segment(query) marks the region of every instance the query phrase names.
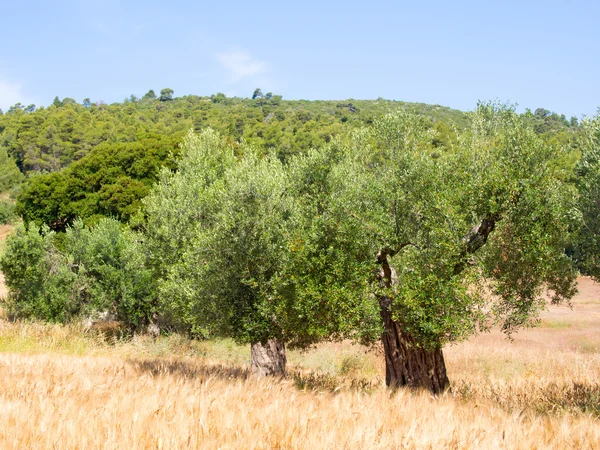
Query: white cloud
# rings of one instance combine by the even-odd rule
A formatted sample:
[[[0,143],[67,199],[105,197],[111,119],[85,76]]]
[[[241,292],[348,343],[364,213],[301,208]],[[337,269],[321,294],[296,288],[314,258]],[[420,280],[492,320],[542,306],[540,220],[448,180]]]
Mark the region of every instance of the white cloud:
[[[24,103],[24,96],[21,87],[18,83],[14,83],[6,81],[0,80],[0,108],[6,110],[11,106],[19,102]]]
[[[230,71],[233,82],[237,82],[247,77],[250,77],[262,74],[266,72],[267,67],[265,63],[254,58],[249,52],[241,50],[235,50],[217,54],[217,58],[222,65]]]

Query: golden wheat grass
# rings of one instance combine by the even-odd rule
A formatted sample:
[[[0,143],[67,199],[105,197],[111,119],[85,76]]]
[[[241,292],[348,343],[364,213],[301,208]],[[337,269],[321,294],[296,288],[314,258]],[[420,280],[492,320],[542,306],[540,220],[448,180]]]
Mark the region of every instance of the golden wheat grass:
[[[83,327],[0,321],[0,448],[5,449],[379,449],[567,449],[600,448],[600,302],[596,296],[597,286],[587,280],[584,292],[575,300],[573,310],[552,308],[544,315],[540,328],[524,331],[509,341],[496,331],[444,350],[453,387],[437,399],[426,393],[401,390],[393,394],[383,386],[384,368],[381,351],[347,343],[325,343],[307,352],[289,351],[290,371],[285,379],[258,379],[249,373],[249,349],[227,340],[207,342],[192,341],[180,336],[107,340],[85,331]]]
[[[347,391],[334,393],[298,390],[291,380],[266,380],[250,376],[242,367],[189,359],[130,360],[121,358],[0,354],[0,403],[2,407],[0,422],[0,448],[129,449],[169,448],[244,449],[298,448],[307,449],[474,448],[596,448],[600,440],[600,428],[595,420],[586,415],[562,416],[537,415],[530,412],[509,412],[491,403],[459,402],[450,395],[434,398],[424,393],[399,392],[394,395],[382,388],[370,393]]]

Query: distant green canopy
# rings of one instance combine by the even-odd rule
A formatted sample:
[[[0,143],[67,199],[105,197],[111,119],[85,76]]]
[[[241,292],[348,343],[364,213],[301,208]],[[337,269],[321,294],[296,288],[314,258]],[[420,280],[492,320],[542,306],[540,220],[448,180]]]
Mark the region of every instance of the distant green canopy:
[[[138,141],[121,143],[103,143],[94,148],[89,154],[61,171],[31,176],[17,199],[17,211],[23,218],[26,223],[45,224],[55,231],[62,231],[78,217],[91,224],[103,217],[112,217],[125,222],[129,221],[139,208],[141,199],[147,195],[151,186],[157,179],[159,169],[163,166],[174,167],[173,159],[178,153],[180,136],[176,134],[171,136],[148,136]]]
[[[408,111],[424,118],[427,127],[433,129],[431,145],[441,150],[450,149],[457,144],[457,132],[468,126],[467,113],[436,105],[390,101],[385,99],[330,101],[283,100],[281,96],[256,88],[251,98],[232,98],[225,95],[175,97],[173,89],[163,88],[158,96],[151,88],[142,98],[132,95],[121,103],[108,104],[85,97],[80,105],[72,98],[56,98],[49,107],[15,105],[5,114],[0,116],[0,187],[4,192],[24,179],[14,170],[16,166],[27,178],[19,202],[19,210],[25,220],[49,225],[52,229],[61,230],[78,215],[88,222],[107,215],[128,222],[138,209],[140,200],[155,180],[158,167],[172,162],[169,152],[178,153],[178,144],[188,130],[200,131],[210,128],[218,132],[240,151],[245,146],[251,146],[264,154],[273,153],[284,163],[293,157],[323,146],[357,128],[371,125],[385,115],[395,111]],[[546,139],[571,146],[573,150],[563,163],[573,167],[578,159],[577,138],[580,128],[576,121],[570,122],[553,113],[541,110],[523,116],[543,133]]]

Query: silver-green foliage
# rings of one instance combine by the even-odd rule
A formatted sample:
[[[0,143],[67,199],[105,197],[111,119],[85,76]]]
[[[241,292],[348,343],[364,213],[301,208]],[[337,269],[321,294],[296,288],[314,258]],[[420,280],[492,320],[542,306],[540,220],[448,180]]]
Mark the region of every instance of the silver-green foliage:
[[[255,341],[281,335],[276,309],[277,295],[274,285],[286,259],[286,227],[291,215],[289,211],[291,205],[286,196],[286,174],[280,161],[273,157],[264,157],[252,148],[242,145],[236,158],[233,148],[211,129],[197,135],[190,132],[182,147],[183,152],[178,171],[173,173],[165,172],[149,197],[145,201],[146,225],[148,244],[159,283],[160,303],[167,317],[201,335],[229,334],[241,341]]]
[[[585,137],[582,144],[582,157],[576,169],[578,187],[580,194],[580,206],[583,217],[583,222],[575,250],[576,255],[580,269],[585,273],[600,278],[600,112],[596,116],[583,122]]]
[[[356,265],[343,276],[331,279],[341,288],[346,287],[344,279],[370,278],[377,296],[390,298],[392,316],[420,345],[436,347],[465,338],[496,321],[508,332],[530,323],[545,305],[541,295],[544,287],[554,288],[556,302],[573,295],[574,270],[564,251],[578,218],[574,191],[558,179],[553,163],[560,151],[540,141],[511,108],[485,103],[472,114],[472,126],[452,149],[440,153],[430,147],[430,131],[420,118],[404,113],[392,114],[376,123],[373,129],[356,132],[343,151],[343,156],[331,171],[329,203],[321,215],[332,217],[336,227],[335,248],[355,248]],[[387,289],[375,283],[376,258],[382,253],[388,257],[395,273],[393,285]]]
[[[372,128],[356,130],[348,139],[338,139],[327,146],[290,159],[285,166],[273,156],[262,156],[247,145],[232,147],[211,130],[187,135],[178,172],[163,172],[160,182],[145,201],[148,243],[158,280],[160,305],[168,317],[205,336],[225,334],[247,343],[276,337],[294,345],[305,346],[323,339],[347,337],[371,342],[381,334],[380,299],[389,299],[392,316],[421,347],[436,347],[459,340],[499,322],[507,333],[531,323],[543,306],[542,288],[552,288],[557,302],[573,295],[574,270],[564,251],[578,222],[575,191],[562,181],[555,163],[563,151],[543,143],[510,107],[483,103],[471,116],[472,126],[444,151],[432,147],[432,129],[424,119],[402,111],[377,120]],[[377,278],[384,255],[394,269],[393,283],[388,287]]]
[[[165,320],[175,326],[182,326],[204,335],[209,335],[216,330],[221,330],[227,322],[228,311],[219,305],[217,299],[219,286],[212,281],[211,247],[215,239],[214,229],[217,217],[222,207],[221,198],[225,190],[225,173],[235,162],[233,148],[225,144],[217,133],[209,129],[199,134],[189,133],[182,144],[182,152],[177,172],[172,172],[165,169],[160,174],[159,181],[144,200],[144,211],[146,216],[145,231],[147,247],[157,283],[159,303]]]
[[[363,333],[379,331],[373,299],[368,295],[369,280],[363,277],[351,280],[347,277],[348,269],[356,265],[354,250],[362,251],[353,244],[337,247],[335,217],[321,214],[330,202],[329,175],[343,150],[340,143],[296,157],[286,166],[273,155],[266,155],[244,144],[234,149],[226,144],[210,129],[196,135],[190,134],[185,142],[179,170],[173,173],[164,172],[160,182],[145,201],[147,220],[145,227],[159,279],[160,303],[167,318],[204,336],[229,335],[241,342],[259,342],[275,337],[292,345],[305,346],[328,337],[353,337]],[[344,290],[333,279],[344,280]],[[357,288],[348,295],[349,285]]]
[[[285,306],[286,329],[293,330],[287,334],[289,343],[302,347],[328,338],[350,338],[370,342],[379,336],[381,328],[377,303],[373,295],[371,281],[374,275],[374,257],[360,229],[346,220],[348,216],[338,215],[336,209],[342,193],[337,189],[336,178],[342,161],[348,156],[351,149],[346,141],[336,140],[328,146],[294,158],[287,167],[290,197],[294,205],[293,218],[290,224],[288,248],[289,254],[288,262],[283,268],[278,287]],[[363,144],[364,132],[357,132],[352,142]],[[352,183],[359,180],[354,178],[345,181]]]

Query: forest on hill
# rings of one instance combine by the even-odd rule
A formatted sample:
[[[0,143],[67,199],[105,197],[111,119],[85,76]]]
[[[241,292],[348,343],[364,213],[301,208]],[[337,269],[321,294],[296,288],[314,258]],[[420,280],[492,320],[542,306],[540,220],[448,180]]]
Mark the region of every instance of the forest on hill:
[[[69,98],[57,99],[49,107],[36,109],[33,105],[26,107],[18,104],[10,108],[0,119],[1,146],[25,173],[33,171],[56,171],[81,158],[100,143],[121,143],[137,141],[148,135],[180,135],[191,129],[197,132],[209,127],[238,142],[243,140],[262,149],[276,148],[281,158],[322,145],[351,126],[371,124],[374,119],[400,108],[406,108],[449,126],[465,127],[466,118],[463,112],[439,106],[412,104],[384,100],[366,101],[353,100],[343,101],[287,101],[276,95],[255,93],[255,99],[229,98],[222,94],[205,97],[194,96],[174,97],[171,90],[163,89],[158,97],[151,91],[139,99],[133,96],[121,103],[110,104],[92,103],[86,98],[81,105]]]

